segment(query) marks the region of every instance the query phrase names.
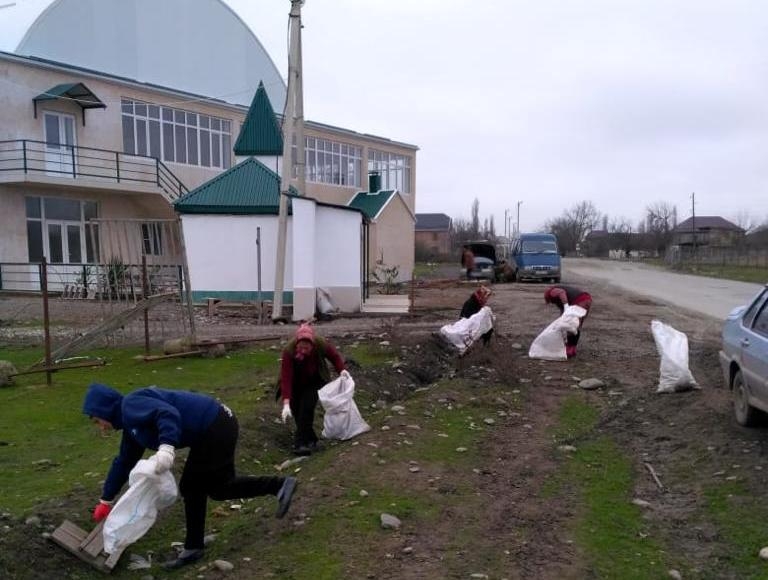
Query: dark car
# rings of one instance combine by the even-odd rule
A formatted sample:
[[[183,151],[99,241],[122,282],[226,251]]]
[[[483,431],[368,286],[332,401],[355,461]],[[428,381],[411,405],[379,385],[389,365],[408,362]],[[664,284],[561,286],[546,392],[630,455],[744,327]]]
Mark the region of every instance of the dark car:
[[[485,279],[491,281],[497,280],[497,257],[495,245],[489,242],[478,241],[469,243],[463,245],[464,248],[468,248],[474,255],[474,267],[467,276],[471,279]],[[466,274],[463,270],[461,274]]]
[[[719,354],[725,382],[733,394],[733,407],[736,420],[740,425],[749,426],[755,424],[760,412],[768,412],[768,285],[749,304],[733,310],[728,316],[724,324],[722,334],[722,349]]]

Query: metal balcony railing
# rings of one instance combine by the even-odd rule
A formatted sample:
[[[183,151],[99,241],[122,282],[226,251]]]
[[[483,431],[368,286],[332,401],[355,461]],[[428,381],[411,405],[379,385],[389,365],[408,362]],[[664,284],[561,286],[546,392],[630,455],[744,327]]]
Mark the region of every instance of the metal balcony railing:
[[[188,191],[179,179],[158,159],[154,157],[128,154],[115,151],[25,139],[0,141],[0,175],[13,172],[64,177],[76,179],[81,178],[111,181],[117,183],[128,183],[153,185],[161,189],[169,201],[173,201]]]

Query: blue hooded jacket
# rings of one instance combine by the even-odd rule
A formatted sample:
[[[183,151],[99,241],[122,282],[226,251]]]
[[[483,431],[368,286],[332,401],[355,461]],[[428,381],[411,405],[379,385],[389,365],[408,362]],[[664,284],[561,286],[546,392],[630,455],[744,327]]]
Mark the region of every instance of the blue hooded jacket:
[[[221,406],[216,400],[208,396],[190,392],[162,389],[154,386],[140,389],[124,396],[114,389],[106,385],[95,383],[89,386],[83,405],[83,414],[109,421],[115,429],[123,431],[119,454],[114,460],[104,485],[102,499],[110,501],[116,496],[127,480],[130,472],[147,449],[157,450],[160,444],[168,444],[176,448],[193,446],[199,441],[216,418]]]

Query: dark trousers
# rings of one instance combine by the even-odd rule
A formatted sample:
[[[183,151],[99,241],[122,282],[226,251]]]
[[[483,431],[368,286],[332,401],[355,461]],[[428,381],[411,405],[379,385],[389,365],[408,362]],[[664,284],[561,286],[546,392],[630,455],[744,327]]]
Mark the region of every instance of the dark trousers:
[[[296,430],[294,440],[294,448],[304,447],[309,446],[317,442],[318,438],[313,427],[316,408],[319,400],[318,391],[323,385],[323,381],[318,376],[317,379],[308,384],[300,385],[294,383],[292,390],[293,392],[290,403],[291,412],[294,418],[296,426]]]
[[[284,477],[258,476],[239,476],[235,474],[234,455],[238,437],[239,427],[236,417],[230,409],[222,405],[217,417],[199,443],[191,446],[179,485],[180,492],[184,500],[186,527],[185,549],[199,549],[205,547],[203,542],[208,497],[215,500],[239,499],[265,495],[277,495],[284,481]]]

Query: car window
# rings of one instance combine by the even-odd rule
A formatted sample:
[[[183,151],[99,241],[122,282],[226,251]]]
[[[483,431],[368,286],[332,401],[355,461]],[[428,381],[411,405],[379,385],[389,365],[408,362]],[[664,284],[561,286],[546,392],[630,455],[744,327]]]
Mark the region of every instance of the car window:
[[[756,298],[745,312],[742,318],[744,326],[750,328],[755,317],[755,315],[758,311],[763,303],[765,302],[768,295],[768,290],[763,290],[763,292]]]
[[[762,308],[754,320],[753,329],[755,332],[767,337],[768,337],[768,304],[763,304]]]
[[[530,240],[522,242],[522,249],[523,253],[557,253],[557,247],[554,241],[540,240]]]

